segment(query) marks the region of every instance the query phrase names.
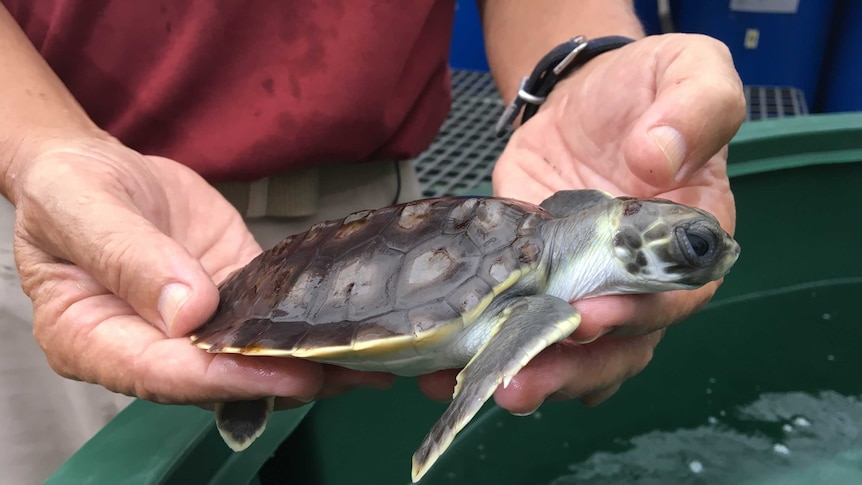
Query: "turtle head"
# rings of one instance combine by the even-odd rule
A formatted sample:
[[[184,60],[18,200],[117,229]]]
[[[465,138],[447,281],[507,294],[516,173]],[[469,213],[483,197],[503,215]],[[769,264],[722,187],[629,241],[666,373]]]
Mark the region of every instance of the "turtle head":
[[[541,204],[555,218],[545,225],[552,250],[548,252],[548,293],[571,301],[591,296],[625,293],[647,293],[683,289],[694,289],[724,276],[735,262],[740,252],[740,247],[709,212],[661,199],[616,198],[605,192],[593,190],[559,191]]]
[[[720,225],[714,216],[703,210],[660,199],[619,198],[612,216],[616,223],[612,238],[614,254],[623,271],[623,286],[632,286],[631,291],[662,291],[678,289],[694,289],[726,275],[739,256],[740,246]]]

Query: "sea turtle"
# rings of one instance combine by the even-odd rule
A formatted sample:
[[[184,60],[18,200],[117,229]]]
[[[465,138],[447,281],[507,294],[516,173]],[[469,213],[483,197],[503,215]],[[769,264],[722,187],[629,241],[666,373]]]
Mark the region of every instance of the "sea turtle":
[[[581,322],[578,312],[569,302],[598,295],[655,292],[696,288],[724,276],[738,258],[739,246],[710,213],[661,199],[616,198],[597,190],[560,191],[538,206],[513,199],[445,197],[356,212],[341,220],[320,222],[305,232],[288,237],[228,278],[220,287],[220,305],[212,318],[190,336],[195,344],[206,351],[303,358],[360,370],[384,371],[411,376],[448,368],[461,368],[452,402],[413,456],[413,480],[418,481],[500,384],[504,385],[542,349],[569,336]],[[273,399],[222,404],[216,408],[217,423],[228,445],[237,450],[245,448],[263,430]]]

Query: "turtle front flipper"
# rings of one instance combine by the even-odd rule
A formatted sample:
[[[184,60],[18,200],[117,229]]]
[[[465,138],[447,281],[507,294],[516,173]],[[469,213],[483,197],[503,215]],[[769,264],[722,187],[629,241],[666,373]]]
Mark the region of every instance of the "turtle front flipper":
[[[263,399],[219,403],[215,405],[215,412],[216,424],[220,434],[226,443],[232,450],[237,452],[242,451],[252,444],[264,431],[268,418],[274,407],[275,397],[270,397]]]
[[[515,298],[492,319],[497,322],[492,336],[458,375],[452,403],[433,427],[413,456],[412,478],[415,483],[420,479],[452,442],[456,434],[472,419],[501,383],[507,385],[510,379],[536,355],[551,344],[561,341],[573,332],[580,323],[580,315],[569,303],[556,297],[541,295]]]

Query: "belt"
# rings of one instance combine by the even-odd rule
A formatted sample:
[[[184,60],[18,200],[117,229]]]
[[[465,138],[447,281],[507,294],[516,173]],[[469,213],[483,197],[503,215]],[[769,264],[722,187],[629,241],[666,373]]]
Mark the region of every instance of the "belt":
[[[396,174],[399,178],[396,160],[382,160],[364,163],[336,163],[313,166],[275,175],[251,182],[224,182],[213,185],[245,218],[274,217],[305,217],[317,213],[321,204],[321,194],[344,190],[345,186],[361,187],[388,175]]]
[[[267,217],[299,217],[311,215],[317,211],[319,203],[319,167],[310,167],[268,177],[250,182],[224,182],[214,184],[215,188],[246,218]]]

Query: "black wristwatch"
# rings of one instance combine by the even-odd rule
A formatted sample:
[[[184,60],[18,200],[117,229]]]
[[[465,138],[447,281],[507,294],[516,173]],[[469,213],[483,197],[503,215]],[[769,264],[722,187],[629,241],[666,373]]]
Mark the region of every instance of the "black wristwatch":
[[[529,76],[522,79],[517,95],[507,107],[496,124],[496,134],[501,137],[505,135],[523,108],[523,112],[521,120],[522,124],[534,115],[553,88],[561,79],[574,70],[602,53],[621,47],[635,41],[633,39],[621,36],[611,36],[588,40],[583,36],[578,36],[556,47],[543,57]]]

